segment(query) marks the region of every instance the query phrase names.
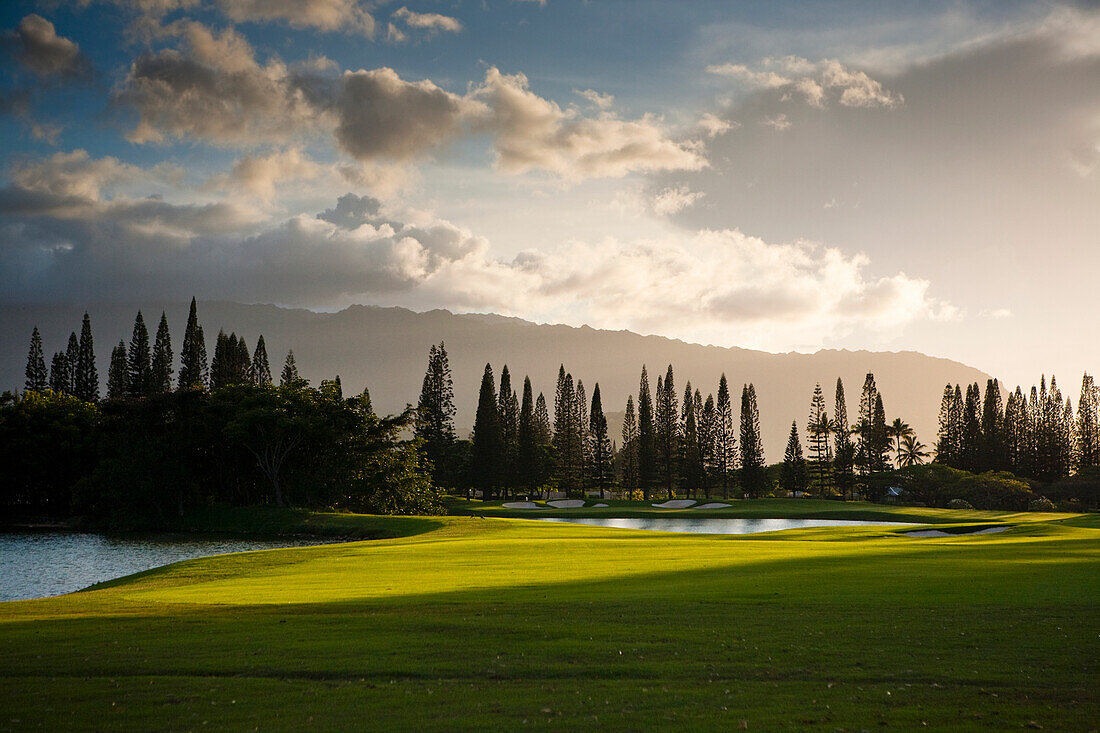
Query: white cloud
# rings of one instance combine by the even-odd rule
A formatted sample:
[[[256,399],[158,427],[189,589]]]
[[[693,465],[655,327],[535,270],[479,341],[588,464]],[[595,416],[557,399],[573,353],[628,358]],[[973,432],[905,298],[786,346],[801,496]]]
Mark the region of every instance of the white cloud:
[[[392,13],[391,18],[401,21],[410,28],[414,28],[426,31],[430,34],[441,32],[460,33],[463,29],[462,23],[455,18],[436,13],[420,13],[412,11],[403,6]]]
[[[6,222],[0,246],[0,286],[15,297],[72,298],[112,293],[117,297],[173,297],[191,294],[324,307],[380,301],[411,306],[493,311],[539,319],[655,333],[670,332],[698,341],[780,349],[792,343],[818,345],[856,329],[892,335],[910,322],[952,317],[952,307],[928,296],[928,283],[900,273],[886,278],[868,275],[868,258],[809,243],[773,245],[735,230],[706,231],[625,242],[610,237],[592,242],[572,241],[544,250],[526,250],[508,260],[494,257],[485,238],[429,214],[388,209],[377,200],[348,194],[317,217],[301,215],[266,223],[254,211],[233,203],[175,203],[159,198],[139,198],[119,192],[173,179],[171,169],[146,170],[78,151],[19,166],[12,174],[12,185],[0,191],[0,207]],[[294,149],[239,164],[231,175],[260,190],[309,162]],[[663,193],[673,207],[699,198],[687,188]],[[178,186],[166,185],[171,196],[181,196]]]
[[[744,82],[754,87],[765,88],[778,88],[792,83],[791,79],[769,70],[754,70],[742,64],[725,63],[706,67],[707,72],[713,74],[727,77]]]
[[[488,111],[482,126],[493,133],[498,166],[503,170],[517,173],[539,168],[573,181],[594,177],[620,177],[632,172],[667,170],[698,170],[706,164],[697,143],[673,141],[656,119],[648,116],[635,120],[623,120],[609,113],[585,118],[572,109],[564,110],[557,104],[530,91],[526,77],[522,74],[506,75],[494,67],[487,71],[484,83],[467,96],[484,104]]]
[[[582,91],[574,90],[575,93],[584,98],[597,107],[603,110],[609,109],[614,104],[614,96],[609,94],[602,94],[592,89],[586,89]]]
[[[340,149],[361,162],[410,162],[424,158],[458,140],[489,133],[499,170],[516,174],[538,169],[571,181],[665,170],[697,170],[707,165],[699,141],[677,139],[652,115],[627,121],[606,110],[589,117],[574,107],[565,108],[532,92],[524,74],[506,75],[494,67],[487,69],[484,81],[460,95],[447,91],[430,80],[408,81],[389,68],[347,71],[338,77],[293,70],[274,57],[262,65],[245,39],[230,28],[217,34],[198,23],[174,24],[168,32],[183,38],[184,50],[168,49],[141,55],[132,65],[117,99],[135,106],[140,122],[127,136],[133,143],[160,142],[167,137],[200,139],[223,145],[243,147],[284,143],[312,132],[331,131]]]
[[[825,59],[815,62],[796,56],[787,56],[779,58],[764,58],[756,69],[742,64],[727,63],[707,66],[707,72],[736,80],[758,89],[794,90],[800,94],[810,106],[824,108],[829,93],[840,105],[852,107],[893,107],[903,102],[902,96],[886,90],[882,84],[868,76],[865,72],[854,70],[833,59]]]
[[[991,309],[984,309],[979,312],[979,316],[983,318],[998,320],[1006,319],[1012,317],[1012,311],[1008,308],[995,308]]]
[[[662,190],[653,197],[652,204],[653,211],[659,215],[664,216],[675,214],[692,205],[705,195],[700,192],[693,192],[686,184],[674,188],[670,187]]]
[[[740,124],[733,121],[722,119],[710,112],[703,114],[699,121],[698,125],[709,138],[715,137],[736,128],[740,127]]]
[[[295,29],[314,29],[324,32],[334,32],[355,33],[370,36],[374,34],[375,22],[373,16],[361,6],[359,0],[214,0],[212,5],[222,12],[227,19],[239,23],[258,23],[275,22],[284,23]],[[201,0],[101,0],[135,11],[149,18],[160,18],[172,12],[195,10],[202,5]],[[86,4],[95,0],[80,0]]]
[[[289,181],[313,180],[323,173],[324,168],[313,161],[298,148],[291,148],[264,156],[246,156],[236,161],[230,173],[214,177],[208,184],[214,187],[231,191],[242,189],[267,201],[274,197],[276,184]]]

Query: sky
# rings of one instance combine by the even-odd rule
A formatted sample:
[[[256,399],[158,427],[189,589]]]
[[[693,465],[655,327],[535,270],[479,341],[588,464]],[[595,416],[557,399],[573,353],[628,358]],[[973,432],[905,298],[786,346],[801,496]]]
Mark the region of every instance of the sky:
[[[1015,386],[1054,372],[1068,385],[1100,367],[1096,303],[1100,269],[1100,4],[1042,2],[708,2],[513,0],[387,3],[356,0],[8,0],[0,12],[0,298],[13,304],[200,297],[332,310],[356,303],[500,314],[779,352],[833,348],[920,351],[969,363]]]

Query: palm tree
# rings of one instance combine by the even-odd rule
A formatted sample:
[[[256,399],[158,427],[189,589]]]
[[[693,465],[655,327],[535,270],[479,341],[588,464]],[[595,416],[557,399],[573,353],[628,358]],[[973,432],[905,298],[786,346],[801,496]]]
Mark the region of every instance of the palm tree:
[[[895,459],[900,468],[901,463],[902,449],[902,441],[910,437],[915,437],[915,434],[911,427],[900,418],[895,418],[893,422],[887,427],[887,435],[895,440]]]
[[[922,464],[929,457],[930,453],[926,450],[927,446],[917,440],[914,434],[911,432],[903,438],[899,449],[898,460],[900,466],[905,467]]]

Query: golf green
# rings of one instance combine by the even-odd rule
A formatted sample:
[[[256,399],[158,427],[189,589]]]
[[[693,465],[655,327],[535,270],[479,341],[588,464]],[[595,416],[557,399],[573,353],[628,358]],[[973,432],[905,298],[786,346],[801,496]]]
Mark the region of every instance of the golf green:
[[[1006,532],[919,539],[902,535],[909,527],[822,528],[739,536],[672,534],[478,516],[427,518],[340,517],[343,525],[362,524],[367,536],[400,535],[388,539],[213,557],[183,562],[57,598],[0,604],[0,729],[447,729],[540,727],[550,729],[746,728],[750,730],[891,727],[1095,729],[1100,718],[1100,516],[914,511],[878,507],[874,518],[1011,525]],[[768,516],[798,516],[773,503]],[[754,512],[753,502],[738,502],[737,511]]]

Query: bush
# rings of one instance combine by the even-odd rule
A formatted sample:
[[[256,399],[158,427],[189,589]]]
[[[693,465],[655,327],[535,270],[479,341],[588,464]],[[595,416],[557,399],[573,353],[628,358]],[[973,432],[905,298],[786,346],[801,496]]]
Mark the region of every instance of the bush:
[[[1044,496],[1043,496],[1028,503],[1028,511],[1033,512],[1053,512],[1057,510],[1053,502]]]
[[[954,498],[947,502],[947,508],[951,509],[966,510],[972,510],[975,508],[967,501],[960,498]]]

